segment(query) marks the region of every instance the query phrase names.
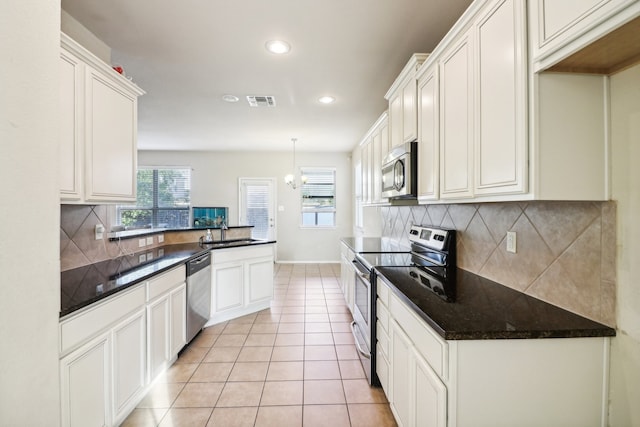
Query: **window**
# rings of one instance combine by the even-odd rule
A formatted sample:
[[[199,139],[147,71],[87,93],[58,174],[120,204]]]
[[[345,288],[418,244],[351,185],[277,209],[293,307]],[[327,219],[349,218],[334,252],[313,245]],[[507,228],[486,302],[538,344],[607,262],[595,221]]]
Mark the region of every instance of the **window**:
[[[136,205],[121,205],[117,207],[117,213],[118,223],[131,229],[151,227],[166,228],[189,227],[190,201],[190,169],[170,168],[160,169],[140,168],[137,173],[137,200]]]
[[[331,168],[301,168],[302,175],[306,176],[307,180],[301,187],[302,207],[302,227],[331,227],[335,226],[336,205],[335,204],[335,169]]]

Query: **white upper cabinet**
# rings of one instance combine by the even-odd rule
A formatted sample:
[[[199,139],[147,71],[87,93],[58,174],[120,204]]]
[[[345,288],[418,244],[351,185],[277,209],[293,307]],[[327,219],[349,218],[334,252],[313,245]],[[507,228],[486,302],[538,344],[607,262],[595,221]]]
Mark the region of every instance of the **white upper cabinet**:
[[[439,91],[438,71],[437,64],[420,71],[423,73],[418,77],[418,139],[420,143],[418,154],[418,200],[436,200],[439,196],[439,165],[440,161],[439,152]]]
[[[475,24],[476,57],[474,69],[476,74],[475,85],[476,90],[475,97],[475,194],[479,196],[485,194],[522,193],[526,191],[527,108],[525,11],[522,2],[511,0],[500,0],[492,2]]]
[[[61,34],[60,128],[61,200],[65,203],[103,202],[111,203],[136,201],[137,141],[137,98],[145,92],[64,34]]]
[[[378,119],[365,135],[360,144],[362,170],[361,168],[362,198],[364,204],[376,204],[385,203],[389,200],[382,198],[382,180],[381,167],[383,159],[387,155],[389,147],[389,135],[388,116],[385,111]]]
[[[599,39],[604,35],[635,18],[640,12],[640,3],[636,0],[531,0],[529,4],[531,50],[533,62],[533,71],[543,70]]]
[[[414,54],[408,62],[385,96],[389,103],[389,127],[390,143],[391,147],[402,145],[404,143],[413,141],[417,139],[417,86],[416,73],[421,64],[428,58],[428,54]]]
[[[440,70],[440,136],[441,140],[440,155],[440,198],[445,199],[469,198],[473,196],[473,147],[474,143],[473,124],[473,58],[472,31],[467,31],[443,53],[439,66]]]
[[[82,170],[79,166],[81,162],[80,158],[82,154],[81,145],[81,101],[80,94],[82,90],[82,68],[80,60],[62,49],[60,57],[60,134],[59,138],[60,144],[60,195],[63,200],[80,200],[82,196]]]

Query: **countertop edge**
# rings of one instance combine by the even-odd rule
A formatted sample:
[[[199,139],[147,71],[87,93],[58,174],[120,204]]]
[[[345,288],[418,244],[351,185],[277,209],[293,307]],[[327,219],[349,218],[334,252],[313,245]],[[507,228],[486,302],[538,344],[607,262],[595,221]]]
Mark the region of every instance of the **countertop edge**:
[[[190,260],[211,251],[223,249],[237,248],[251,246],[259,246],[267,244],[275,244],[275,240],[256,241],[250,242],[244,242],[240,244],[233,244],[233,240],[229,241],[232,245],[228,246],[204,247],[199,251],[195,252],[186,258],[181,259],[147,275],[137,278],[131,282],[118,287],[93,298],[89,299],[64,310],[60,310],[59,318],[60,322],[81,311],[83,311],[93,305],[109,298],[147,280],[156,275],[161,274],[182,264],[186,264]]]
[[[457,331],[446,331],[426,313],[418,307],[400,290],[387,278],[379,272],[377,272],[378,277],[384,277],[384,282],[389,285],[391,291],[417,315],[423,320],[440,336],[446,340],[488,340],[511,339],[531,339],[554,338],[585,338],[608,337],[613,337],[617,334],[614,328],[604,325],[600,328],[594,329],[586,329],[582,328],[570,329],[554,329],[530,331],[485,331],[479,330]],[[558,310],[562,310],[577,316],[584,317],[554,305]],[[598,322],[585,318],[590,321],[599,324]]]

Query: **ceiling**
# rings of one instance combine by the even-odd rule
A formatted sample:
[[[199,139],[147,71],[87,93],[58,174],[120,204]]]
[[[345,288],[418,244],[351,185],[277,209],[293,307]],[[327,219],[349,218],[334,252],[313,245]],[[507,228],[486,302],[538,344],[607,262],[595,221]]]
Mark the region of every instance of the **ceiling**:
[[[319,1],[273,0],[184,0],[177,2],[150,0],[62,0],[62,8],[112,48],[112,62],[122,65],[127,75],[148,93],[139,99],[138,147],[142,150],[189,150],[278,151],[291,149],[291,138],[297,138],[296,151],[351,151],[387,106],[384,95],[413,53],[431,52],[472,0],[325,0]],[[291,44],[291,52],[276,56],[265,49],[265,42],[282,38]],[[276,108],[250,107],[246,95],[275,96]],[[323,94],[335,97],[334,104],[324,105],[317,101]],[[221,99],[224,94],[237,95],[241,101],[229,104]]]

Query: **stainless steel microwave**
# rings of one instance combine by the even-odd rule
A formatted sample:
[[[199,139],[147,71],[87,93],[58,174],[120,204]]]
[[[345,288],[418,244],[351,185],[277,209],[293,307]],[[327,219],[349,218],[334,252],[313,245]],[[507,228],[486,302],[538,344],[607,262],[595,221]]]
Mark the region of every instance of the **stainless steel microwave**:
[[[417,198],[417,142],[413,141],[394,148],[389,153],[384,159],[382,165],[382,197],[391,199],[398,198]]]

